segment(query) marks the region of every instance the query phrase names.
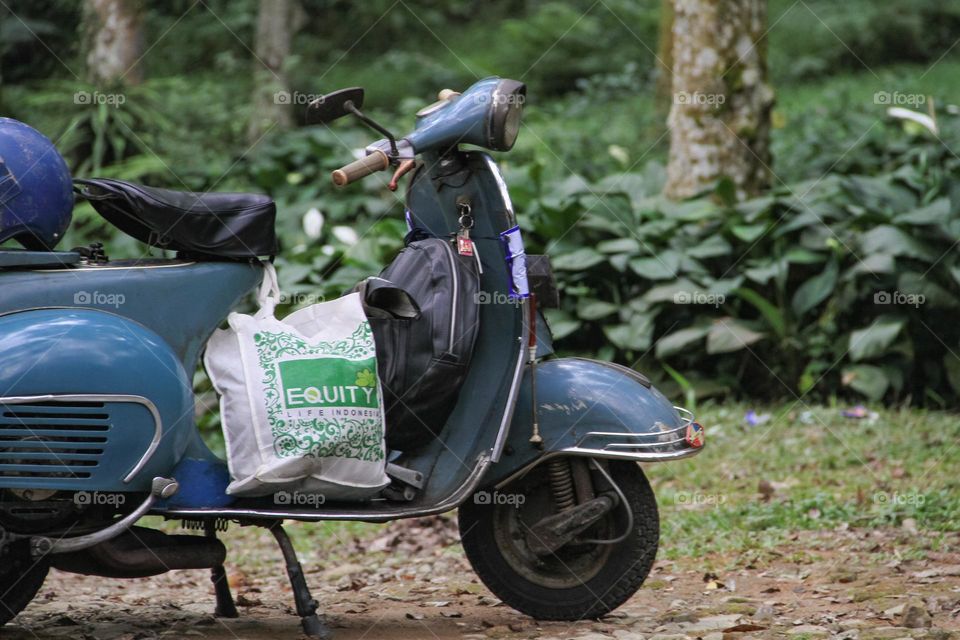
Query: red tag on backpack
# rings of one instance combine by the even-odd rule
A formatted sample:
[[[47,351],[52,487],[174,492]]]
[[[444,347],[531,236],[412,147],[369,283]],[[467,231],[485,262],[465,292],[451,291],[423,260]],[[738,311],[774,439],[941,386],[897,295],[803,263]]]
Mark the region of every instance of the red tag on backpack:
[[[462,234],[458,234],[457,239],[457,243],[458,253],[463,256],[474,256],[474,249],[473,242],[469,237]]]

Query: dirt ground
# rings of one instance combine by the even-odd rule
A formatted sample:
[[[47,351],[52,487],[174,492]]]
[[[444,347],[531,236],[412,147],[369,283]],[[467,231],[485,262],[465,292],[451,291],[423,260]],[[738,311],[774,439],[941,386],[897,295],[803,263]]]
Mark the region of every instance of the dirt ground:
[[[847,529],[799,533],[790,542],[747,557],[710,556],[658,562],[642,590],[617,611],[602,620],[549,624],[532,620],[500,603],[476,579],[449,529],[449,522],[422,522],[412,528],[387,528],[379,539],[351,542],[357,547],[342,562],[329,563],[307,550],[302,555],[310,586],[338,640],[380,639],[519,638],[597,640],[604,638],[656,640],[717,640],[784,639],[892,640],[911,638],[942,640],[960,637],[960,536],[951,533],[943,553],[944,539],[923,541],[924,534],[900,529]],[[246,530],[237,538],[228,533],[226,541],[248,564],[227,566],[242,617],[236,620],[215,619],[212,589],[206,571],[181,571],[149,579],[116,581],[52,572],[38,598],[9,626],[0,631],[5,640],[67,639],[126,640],[157,638],[262,639],[277,640],[302,637],[282,567],[266,537]],[[298,550],[309,546],[309,539],[297,538]],[[729,567],[705,572],[703,567]]]

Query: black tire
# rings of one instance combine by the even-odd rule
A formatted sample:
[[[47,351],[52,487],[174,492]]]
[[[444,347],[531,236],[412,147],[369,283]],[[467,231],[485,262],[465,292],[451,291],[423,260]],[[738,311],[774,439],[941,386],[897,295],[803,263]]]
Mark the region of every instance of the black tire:
[[[0,556],[0,628],[10,621],[32,601],[42,586],[49,570],[47,559],[37,560],[31,557],[25,543],[21,543],[7,548],[4,554]]]
[[[514,609],[540,620],[570,621],[599,618],[619,607],[639,589],[652,569],[659,543],[659,517],[654,493],[640,467],[632,462],[610,461],[608,472],[624,494],[633,517],[633,527],[622,541],[612,544],[569,544],[550,556],[538,558],[528,549],[522,533],[525,507],[535,512],[529,516],[534,522],[552,512],[553,505],[545,463],[541,464],[521,480],[498,492],[509,502],[511,496],[524,495],[523,507],[499,503],[488,498],[492,492],[478,492],[459,508],[459,526],[463,547],[472,566],[484,584],[499,598]],[[622,505],[617,505],[606,517],[583,534],[583,538],[610,540],[625,534],[629,519]],[[605,482],[594,473],[594,485],[601,491]],[[521,522],[520,527],[511,527],[513,521]],[[535,499],[541,505],[532,509]]]

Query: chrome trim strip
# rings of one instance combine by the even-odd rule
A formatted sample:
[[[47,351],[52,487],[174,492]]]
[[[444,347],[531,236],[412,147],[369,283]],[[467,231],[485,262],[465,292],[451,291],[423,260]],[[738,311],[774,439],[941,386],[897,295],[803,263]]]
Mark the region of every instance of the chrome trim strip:
[[[526,346],[529,336],[529,329],[526,318],[527,313],[526,308],[527,301],[523,298],[520,310],[523,317],[519,352],[513,374],[510,390],[496,438],[491,454],[491,461],[495,463],[499,461],[506,443],[524,372]],[[517,224],[514,210],[507,186],[497,164],[488,153],[483,152],[479,153],[488,170],[493,177],[496,184],[511,227]]]
[[[664,436],[671,436],[683,432],[685,432],[690,424],[686,423],[680,427],[663,431],[644,433],[602,432],[589,432],[582,436],[577,442],[575,446],[582,447],[587,439],[598,438],[618,439],[627,438],[640,439],[644,438],[649,439],[657,439],[657,442],[663,444],[671,441],[663,440],[658,440]],[[638,446],[644,443],[630,443]]]
[[[506,211],[512,227],[516,225],[516,217],[511,198],[510,198],[507,186],[497,164],[489,154],[485,153],[480,153],[486,165],[493,176],[496,183]]]
[[[78,271],[94,271],[127,270],[165,269],[191,266],[198,263],[194,261],[186,261],[184,262],[177,262],[157,264],[146,264],[140,265],[134,264],[123,266],[106,266],[110,264],[98,266],[80,262],[63,264],[59,267],[55,267],[44,269],[25,269],[24,272],[49,274],[52,273],[74,273]]]
[[[493,127],[496,111],[496,106],[500,104],[500,87],[503,81],[499,81],[496,85],[491,95],[491,102],[494,108],[488,109],[488,116],[485,128],[487,134],[486,137],[487,147],[494,147],[498,145],[494,144],[493,135]]]
[[[36,402],[123,402],[140,404],[148,410],[153,418],[155,425],[154,434],[150,444],[145,452],[133,468],[123,479],[123,483],[129,483],[143,468],[156,451],[162,438],[163,429],[161,417],[154,403],[145,397],[137,395],[117,394],[50,394],[46,395],[0,397],[0,404],[28,404]]]
[[[575,447],[582,449],[591,449],[601,445],[605,451],[631,449],[665,448],[672,445],[686,442],[686,432],[695,419],[693,412],[675,405],[674,409],[682,419],[680,426],[670,429],[643,433],[609,432],[599,431],[586,433],[576,442]],[[601,439],[600,443],[591,447],[586,446],[586,442],[591,439]],[[647,442],[637,442],[623,441],[628,439],[637,440],[647,439]],[[677,436],[683,433],[683,437],[667,439],[663,437]],[[602,439],[615,440],[620,440],[620,442],[603,442]]]
[[[498,483],[495,488],[499,490],[515,480],[522,477],[531,470],[543,462],[557,456],[564,455],[607,459],[624,460],[639,462],[662,462],[683,459],[697,455],[704,447],[690,448],[668,452],[659,452],[637,453],[573,447],[563,449],[546,453]]]
[[[636,440],[643,438],[652,439],[684,432],[695,420],[694,414],[689,410],[679,407],[673,407],[681,418],[681,426],[660,432],[642,433],[616,432],[589,432],[580,437],[574,446],[545,453],[497,484],[495,488],[500,489],[516,479],[521,477],[541,463],[555,456],[564,455],[636,461],[642,463],[662,462],[687,458],[699,454],[704,447],[694,447],[689,445],[685,438],[674,438],[666,441],[646,442],[626,441],[630,439]],[[599,442],[604,447],[584,446],[586,441],[591,438],[617,439],[621,442]],[[686,445],[677,449],[678,444]]]
[[[186,267],[198,264],[194,261],[184,262],[136,265],[104,266],[99,266],[87,264],[79,264],[69,270],[74,271],[89,270],[94,271],[125,270],[130,270],[165,269]]]
[[[520,338],[520,347],[506,404],[497,435],[491,454],[491,461],[495,463],[499,461],[506,444],[525,368],[526,345],[529,338],[529,326],[525,319],[522,323],[522,332]],[[526,318],[526,299],[522,299],[520,307],[522,313]]]
[[[700,453],[703,447],[691,447],[677,451],[642,453],[620,452],[614,451],[572,447],[560,450],[555,453],[562,454],[585,456],[594,456],[604,458],[631,460],[639,462],[656,462],[660,461],[681,459],[694,456]]]
[[[609,443],[604,446],[604,450],[625,450],[638,449],[638,450],[669,446],[685,442],[684,438],[675,439],[648,443]]]
[[[158,499],[152,494],[132,512],[120,520],[103,529],[90,534],[71,538],[52,539],[40,536],[32,540],[33,551],[35,555],[57,554],[77,551],[89,548],[110,540],[125,532],[149,511]]]
[[[462,504],[473,492],[479,484],[491,464],[491,460],[486,454],[482,454],[467,480],[452,493],[432,506],[384,510],[379,511],[373,510],[366,511],[358,509],[337,511],[307,510],[303,511],[235,508],[213,509],[190,508],[186,509],[157,510],[156,515],[172,518],[200,519],[204,518],[259,519],[289,519],[307,522],[334,520],[345,520],[375,522],[385,522],[398,519],[427,516],[447,512]]]
[[[125,532],[151,509],[154,504],[158,499],[168,497],[176,492],[179,487],[178,483],[171,479],[156,477],[153,481],[150,495],[134,511],[107,527],[95,532],[77,537],[53,539],[41,536],[31,538],[31,549],[34,555],[67,553],[86,549],[110,540]]]

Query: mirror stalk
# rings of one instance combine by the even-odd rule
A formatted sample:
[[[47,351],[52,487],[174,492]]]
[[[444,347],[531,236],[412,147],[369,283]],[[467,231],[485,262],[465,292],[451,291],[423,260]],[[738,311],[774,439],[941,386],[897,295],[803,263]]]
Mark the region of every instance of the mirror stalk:
[[[348,100],[343,105],[345,110],[352,114],[365,124],[385,136],[388,140],[390,144],[391,154],[392,159],[398,158],[399,154],[395,137],[392,133],[374,120],[367,116],[354,105],[353,102]]]

